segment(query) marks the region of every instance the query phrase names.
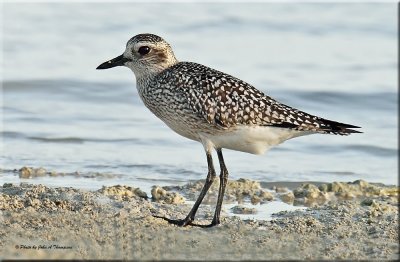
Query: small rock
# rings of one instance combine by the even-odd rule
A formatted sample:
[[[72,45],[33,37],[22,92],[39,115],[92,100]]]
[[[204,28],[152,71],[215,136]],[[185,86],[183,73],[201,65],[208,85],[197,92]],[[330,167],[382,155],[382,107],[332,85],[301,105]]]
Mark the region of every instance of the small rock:
[[[238,205],[231,208],[232,213],[237,214],[255,214],[257,213],[257,209],[253,208],[251,208],[243,206]]]
[[[274,198],[271,192],[261,190],[259,194],[259,198],[260,197],[262,201],[270,201],[274,199]]]
[[[338,196],[344,199],[349,199],[347,200],[355,198],[356,196],[354,193],[350,192],[341,192],[337,194]]]
[[[29,178],[36,177],[45,176],[47,173],[46,169],[45,169],[41,167],[37,168],[27,167],[23,167],[19,170],[19,174],[20,178]]]
[[[363,180],[356,180],[353,182],[348,183],[352,185],[357,185],[361,187],[361,188],[365,188],[369,186],[369,183]]]
[[[327,184],[323,184],[319,186],[318,189],[322,192],[329,192],[329,188]]]
[[[254,205],[256,205],[260,203],[261,202],[261,198],[259,196],[255,195],[254,194],[251,198],[251,203]]]
[[[366,206],[371,206],[374,201],[373,199],[368,198],[364,199],[362,202],[361,200],[361,205]]]
[[[128,198],[135,197],[135,196],[147,199],[147,194],[138,188],[134,188],[129,186],[125,186],[117,185],[116,186],[104,187],[98,191],[101,193],[105,195],[111,196],[115,196],[124,198]]]
[[[288,203],[290,204],[294,202],[294,200],[295,196],[294,196],[293,192],[289,191],[289,192],[280,195],[280,198],[283,202]]]
[[[164,188],[157,186],[153,186],[151,192],[153,201],[158,202],[169,204],[178,204],[185,203],[185,200],[183,196],[176,192],[169,192],[164,189]]]
[[[312,184],[306,183],[308,184],[303,184],[302,186],[298,188],[293,191],[295,197],[297,198],[301,198],[305,197],[308,199],[315,199],[319,197],[321,192],[318,188],[318,187]]]
[[[49,174],[49,175],[54,177],[58,175],[57,172],[53,171],[52,170]]]
[[[33,171],[32,172],[32,168],[27,167],[23,167],[19,170],[19,174],[20,178],[30,178]]]

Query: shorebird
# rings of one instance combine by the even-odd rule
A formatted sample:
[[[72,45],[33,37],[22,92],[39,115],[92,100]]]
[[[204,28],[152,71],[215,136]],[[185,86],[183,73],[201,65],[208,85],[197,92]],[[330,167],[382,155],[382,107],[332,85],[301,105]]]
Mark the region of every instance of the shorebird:
[[[136,78],[136,85],[140,98],[150,110],[154,114],[175,132],[187,138],[202,143],[205,150],[208,166],[208,173],[203,187],[192,209],[184,219],[178,219],[162,218],[173,224],[181,226],[194,225],[195,215],[205,195],[216,177],[211,151],[216,150],[220,167],[220,180],[219,191],[213,220],[208,226],[213,226],[220,223],[220,213],[228,177],[228,172],[222,153],[222,148],[257,154],[263,154],[266,150],[291,138],[317,133],[324,134],[347,135],[360,132],[352,129],[360,127],[329,120],[309,114],[281,103],[268,96],[251,85],[235,77],[200,64],[189,62],[179,62],[176,58],[170,45],[162,38],[153,34],[138,34],[130,39],[123,54],[101,64],[96,69],[106,69],[124,65],[132,70]]]

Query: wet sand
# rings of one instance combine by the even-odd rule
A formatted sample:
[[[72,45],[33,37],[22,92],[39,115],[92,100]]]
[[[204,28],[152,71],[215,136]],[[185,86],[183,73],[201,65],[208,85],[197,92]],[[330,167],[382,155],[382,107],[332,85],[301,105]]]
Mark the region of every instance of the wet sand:
[[[263,184],[253,181],[240,179],[229,183],[225,203],[239,203],[234,212],[258,212],[241,207],[241,203],[263,204],[273,199],[308,206],[306,210],[278,213],[270,220],[245,220],[223,213],[221,225],[212,228],[182,227],[172,225],[152,215],[182,218],[189,212],[192,204],[186,201],[195,199],[202,184],[198,181],[175,187],[153,187],[151,197],[138,188],[123,186],[105,187],[95,192],[71,188],[52,188],[42,185],[22,184],[5,184],[0,187],[0,259],[38,258],[43,259],[125,259],[148,260],[212,260],[331,259],[376,259],[399,259],[398,204],[399,188],[380,185],[373,185],[361,180],[347,183],[311,183],[299,184],[287,183]],[[212,220],[214,205],[202,205],[196,218],[198,224],[207,224]],[[205,203],[212,203],[217,193],[218,182],[214,184]]]

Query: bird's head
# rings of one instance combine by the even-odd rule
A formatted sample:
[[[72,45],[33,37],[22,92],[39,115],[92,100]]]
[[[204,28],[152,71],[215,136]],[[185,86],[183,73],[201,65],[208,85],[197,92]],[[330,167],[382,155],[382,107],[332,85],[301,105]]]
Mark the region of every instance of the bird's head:
[[[156,74],[177,63],[177,61],[169,44],[165,40],[158,36],[153,34],[138,34],[130,39],[126,44],[126,48],[123,54],[99,65],[96,69],[106,69],[118,66],[125,66],[131,69],[137,78],[154,74]]]

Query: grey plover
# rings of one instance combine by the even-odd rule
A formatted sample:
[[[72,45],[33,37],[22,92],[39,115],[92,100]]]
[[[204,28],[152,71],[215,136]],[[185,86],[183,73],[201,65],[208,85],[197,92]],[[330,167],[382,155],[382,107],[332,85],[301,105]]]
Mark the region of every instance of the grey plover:
[[[266,95],[251,85],[235,77],[200,64],[189,62],[179,62],[176,58],[170,45],[162,38],[153,34],[138,34],[130,39],[123,54],[99,65],[96,69],[106,69],[118,66],[125,66],[131,69],[136,76],[137,90],[144,104],[159,118],[174,131],[187,138],[200,142],[204,147],[206,154],[208,166],[208,174],[204,185],[193,207],[185,218],[176,220],[164,218],[171,223],[182,226],[193,224],[194,218],[199,206],[216,176],[212,158],[212,151],[216,150],[220,167],[220,186],[214,216],[210,226],[220,224],[220,212],[228,176],[228,171],[225,165],[222,150],[224,148],[256,154],[261,154],[271,147],[295,137],[317,133],[326,134],[347,135],[361,132],[351,129],[360,127],[325,119],[306,113],[283,104]]]

